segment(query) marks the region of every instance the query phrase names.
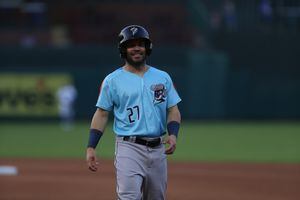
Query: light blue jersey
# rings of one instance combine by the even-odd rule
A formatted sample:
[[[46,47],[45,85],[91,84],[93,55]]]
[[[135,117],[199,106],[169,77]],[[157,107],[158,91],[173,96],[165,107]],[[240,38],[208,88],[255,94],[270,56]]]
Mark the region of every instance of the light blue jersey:
[[[96,106],[105,110],[114,112],[114,132],[119,136],[136,136],[136,135],[148,137],[154,137],[163,135],[166,131],[167,109],[178,104],[181,100],[173,85],[172,81],[169,75],[165,72],[149,66],[148,70],[144,73],[143,77],[128,71],[122,67],[109,74],[103,81]]]

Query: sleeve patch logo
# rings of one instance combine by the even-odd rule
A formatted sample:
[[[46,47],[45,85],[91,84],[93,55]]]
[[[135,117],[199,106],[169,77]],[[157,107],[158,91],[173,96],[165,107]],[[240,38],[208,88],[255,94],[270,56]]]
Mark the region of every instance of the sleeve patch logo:
[[[154,91],[154,97],[153,102],[154,104],[158,104],[164,102],[166,99],[166,89],[164,85],[162,84],[157,84],[155,85],[151,85],[151,90]]]

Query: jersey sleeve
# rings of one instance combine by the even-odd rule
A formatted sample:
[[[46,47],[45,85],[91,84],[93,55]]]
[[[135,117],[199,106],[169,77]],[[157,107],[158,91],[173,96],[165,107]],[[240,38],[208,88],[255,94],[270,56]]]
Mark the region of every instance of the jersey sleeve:
[[[178,94],[175,88],[172,80],[170,76],[168,74],[167,76],[168,81],[167,96],[168,96],[167,101],[167,107],[169,108],[176,105],[177,104],[181,101],[181,99]]]
[[[109,82],[110,82],[108,78],[105,78],[102,83],[100,87],[99,96],[96,105],[99,108],[101,108],[108,111],[111,111],[113,107],[113,103],[112,96],[111,88]]]

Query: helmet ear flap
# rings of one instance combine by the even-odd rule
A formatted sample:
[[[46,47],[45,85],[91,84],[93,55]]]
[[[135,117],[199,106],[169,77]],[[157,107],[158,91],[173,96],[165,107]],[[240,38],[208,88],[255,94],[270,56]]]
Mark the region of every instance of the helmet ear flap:
[[[152,45],[153,47],[152,42],[148,41],[147,43],[146,41],[146,55],[149,56],[151,54],[152,50]]]

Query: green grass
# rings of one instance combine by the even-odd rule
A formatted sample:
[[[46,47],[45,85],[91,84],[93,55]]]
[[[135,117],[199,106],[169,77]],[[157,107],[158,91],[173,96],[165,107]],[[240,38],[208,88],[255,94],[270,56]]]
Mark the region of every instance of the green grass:
[[[50,122],[52,123],[24,123],[16,124],[14,123],[0,124],[0,156],[5,157],[52,157],[56,158],[65,157],[85,157],[85,151],[88,138],[89,123],[85,122],[78,122],[71,131],[67,132],[63,131],[58,123]],[[113,140],[111,126],[109,126],[105,135],[99,145],[99,149],[101,149],[100,155],[104,157],[111,157],[113,154]]]
[[[273,162],[300,163],[300,123],[278,122],[266,122],[262,123],[246,122],[183,122],[177,145],[177,149],[175,155],[168,157],[172,160],[187,161],[204,161],[217,162],[221,161],[228,162]],[[0,123],[0,157],[14,157],[63,158],[69,157],[78,158],[84,158],[86,145],[88,138],[89,122],[77,122],[74,128],[71,132],[64,132],[57,123],[32,123],[34,122],[27,123],[23,122],[21,123]],[[97,151],[99,158],[112,158],[114,154],[114,135],[112,132],[111,124],[109,124],[98,146]]]
[[[224,161],[255,162],[300,162],[300,124],[296,123],[232,123],[226,123],[189,123],[182,127],[181,132],[181,136],[178,142],[178,146],[176,154],[176,159],[183,160]]]

